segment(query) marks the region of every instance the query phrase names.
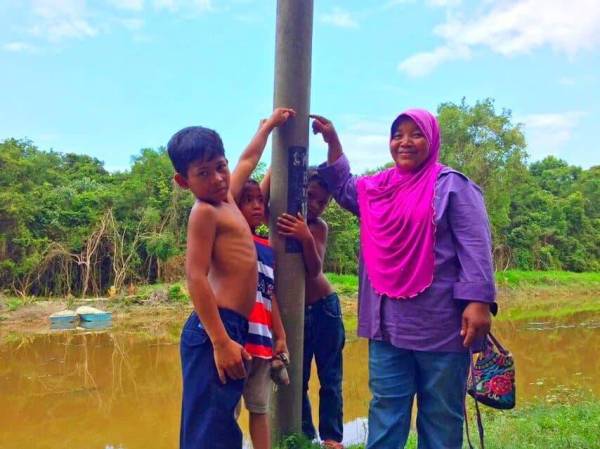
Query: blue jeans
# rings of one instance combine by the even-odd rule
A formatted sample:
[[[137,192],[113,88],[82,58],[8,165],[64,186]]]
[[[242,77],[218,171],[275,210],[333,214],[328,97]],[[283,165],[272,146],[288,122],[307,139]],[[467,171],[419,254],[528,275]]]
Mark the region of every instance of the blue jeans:
[[[312,359],[315,358],[320,385],[319,396],[319,435],[322,440],[330,439],[341,443],[343,434],[342,364],[342,352],[345,342],[345,334],[338,295],[333,293],[304,308],[305,309],[303,374],[302,419],[302,432],[310,439],[316,438],[316,432],[312,420],[311,407],[308,395],[308,387],[310,376]]]
[[[180,435],[180,449],[242,449],[242,434],[234,415],[236,407],[241,398],[245,379],[235,380],[228,378],[226,383],[222,384],[218,376],[215,363],[212,344],[205,330],[201,326],[197,315],[193,312],[185,324],[182,332],[180,346],[183,381],[183,392]],[[248,322],[244,317],[230,310],[219,308],[219,313],[229,337],[244,346],[248,330]]]
[[[369,409],[367,449],[398,449],[404,447],[408,437],[410,427],[413,398],[417,396],[417,425],[419,449],[462,449],[464,404],[467,376],[469,364],[468,353],[452,352],[434,352],[416,351],[400,349],[385,341],[369,340],[369,384],[372,395]]]

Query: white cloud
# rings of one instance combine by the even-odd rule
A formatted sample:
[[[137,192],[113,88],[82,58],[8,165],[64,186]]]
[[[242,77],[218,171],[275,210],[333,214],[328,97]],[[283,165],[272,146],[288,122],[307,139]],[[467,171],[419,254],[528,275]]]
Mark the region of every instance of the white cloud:
[[[215,8],[212,0],[154,0],[154,6],[158,9],[165,9],[171,12],[177,12],[181,11],[186,12],[201,13],[213,11]]]
[[[387,9],[392,8],[396,6],[402,5],[410,3],[414,3],[415,0],[389,0],[383,5],[383,9]]]
[[[108,33],[116,25],[124,27],[133,32],[138,32],[143,28],[144,22],[141,14],[147,9],[148,5],[153,6],[157,10],[163,10],[188,16],[214,11],[213,0],[110,0],[102,3],[88,0],[29,0],[28,17],[29,25],[22,27],[28,30],[29,34],[54,44],[70,39],[78,39],[91,38],[101,34]],[[23,51],[24,47],[13,46],[3,48],[8,51]],[[132,17],[122,18],[123,11],[136,14]]]
[[[137,31],[141,30],[144,26],[144,20],[136,18],[131,18],[129,19],[123,19],[119,20],[119,23],[124,27],[131,31]]]
[[[462,2],[462,0],[426,0],[425,3],[430,6],[437,7],[452,7],[460,5]],[[384,4],[383,9],[388,9],[396,6],[414,3],[417,1],[415,0],[389,0]]]
[[[154,4],[157,9],[166,9],[172,12],[176,11],[177,9],[177,5],[175,0],[154,0]]]
[[[398,64],[398,69],[412,77],[416,77],[423,76],[433,71],[439,65],[447,61],[461,59],[466,60],[471,58],[471,52],[469,46],[449,46],[441,46],[430,52],[424,52],[413,55]]]
[[[95,36],[98,32],[97,28],[91,25],[88,20],[88,13],[85,0],[32,0],[32,11],[35,18],[35,23],[30,30],[33,35],[41,37],[53,42],[58,42],[70,38],[82,38]]]
[[[427,3],[433,6],[439,7],[443,7],[456,6],[461,4],[463,2],[460,0],[427,0]]]
[[[465,7],[459,14],[449,13],[447,21],[436,27],[433,32],[445,40],[443,44],[432,51],[411,56],[399,64],[399,69],[413,76],[421,76],[430,72],[440,63],[455,59],[463,59],[475,47],[483,47],[501,55],[508,56],[528,53],[541,47],[550,47],[571,57],[582,51],[593,49],[600,46],[600,3],[596,0],[557,0],[549,2],[545,0],[513,0],[502,2],[490,2],[484,3],[478,13],[469,13]],[[426,63],[422,69],[411,69],[408,62],[414,62],[417,56],[416,61]],[[445,3],[449,6],[455,2],[439,0],[435,3]],[[463,51],[455,52],[456,48]]]
[[[559,77],[558,83],[564,86],[571,86],[576,85],[577,81],[574,77],[561,77],[560,79]]]
[[[327,14],[322,14],[320,17],[321,22],[342,28],[358,28],[358,23],[352,16],[349,12],[336,7],[331,13]]]
[[[581,111],[569,111],[561,113],[549,113],[533,114],[522,117],[515,118],[524,124],[524,131],[528,144],[528,151],[533,160],[538,160],[550,155],[559,156],[561,152],[568,148],[568,144],[572,137],[582,118],[587,114]]]
[[[111,4],[120,9],[131,11],[139,11],[143,10],[144,6],[144,0],[110,0]]]
[[[15,41],[16,42],[10,42],[3,45],[2,47],[4,51],[13,52],[32,52],[36,50],[36,47],[28,43]]]

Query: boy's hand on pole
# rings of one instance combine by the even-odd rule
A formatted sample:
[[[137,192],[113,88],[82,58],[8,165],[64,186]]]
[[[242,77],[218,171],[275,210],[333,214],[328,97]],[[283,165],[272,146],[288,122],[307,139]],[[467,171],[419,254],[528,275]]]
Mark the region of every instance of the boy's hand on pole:
[[[285,237],[294,237],[300,241],[304,241],[313,237],[301,213],[298,213],[296,217],[287,213],[283,213],[277,220],[277,229],[279,234]]]
[[[335,142],[339,141],[335,128],[332,122],[326,118],[319,115],[312,114],[308,116],[313,119],[312,125],[312,129],[314,134],[321,134],[325,142],[329,144]]]
[[[244,360],[248,361],[252,359],[249,353],[239,344],[230,338],[228,341],[220,345],[214,345],[214,358],[219,378],[224,385],[228,377],[235,380],[246,378],[246,372],[244,364]]]
[[[291,117],[295,116],[296,112],[290,108],[276,108],[273,112],[271,116],[267,121],[269,125],[273,128],[279,126],[287,121]]]
[[[462,314],[462,322],[460,334],[464,339],[462,344],[466,347],[470,347],[475,340],[482,338],[490,331],[491,323],[490,307],[488,303],[472,301],[468,304]]]

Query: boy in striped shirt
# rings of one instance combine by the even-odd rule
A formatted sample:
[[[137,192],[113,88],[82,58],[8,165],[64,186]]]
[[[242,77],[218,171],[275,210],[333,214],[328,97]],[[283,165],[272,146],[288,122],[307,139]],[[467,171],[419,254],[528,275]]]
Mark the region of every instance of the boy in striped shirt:
[[[250,178],[245,184],[238,200],[238,205],[252,232],[257,253],[258,275],[258,282],[255,305],[248,318],[249,324],[249,330],[245,349],[252,357],[248,368],[246,381],[243,392],[244,403],[249,412],[250,418],[249,425],[253,449],[270,449],[270,434],[268,412],[270,396],[273,386],[270,375],[271,365],[271,359],[275,356],[288,353],[285,334],[274,292],[274,254],[268,240],[255,234],[256,228],[265,221],[265,202],[259,184]]]

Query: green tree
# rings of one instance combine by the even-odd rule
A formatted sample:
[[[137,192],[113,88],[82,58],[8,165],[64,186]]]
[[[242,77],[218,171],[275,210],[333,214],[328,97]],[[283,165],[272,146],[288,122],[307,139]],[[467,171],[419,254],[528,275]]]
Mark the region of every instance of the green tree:
[[[442,103],[437,110],[442,133],[441,161],[451,167],[464,173],[480,186],[484,193],[494,239],[494,252],[499,266],[505,266],[510,263],[509,256],[510,250],[505,236],[510,224],[511,191],[521,183],[527,172],[526,163],[525,139],[519,124],[512,123],[511,111],[507,110],[496,112],[493,100],[489,99],[476,102],[475,106],[469,106],[463,98],[461,104],[449,103]]]

